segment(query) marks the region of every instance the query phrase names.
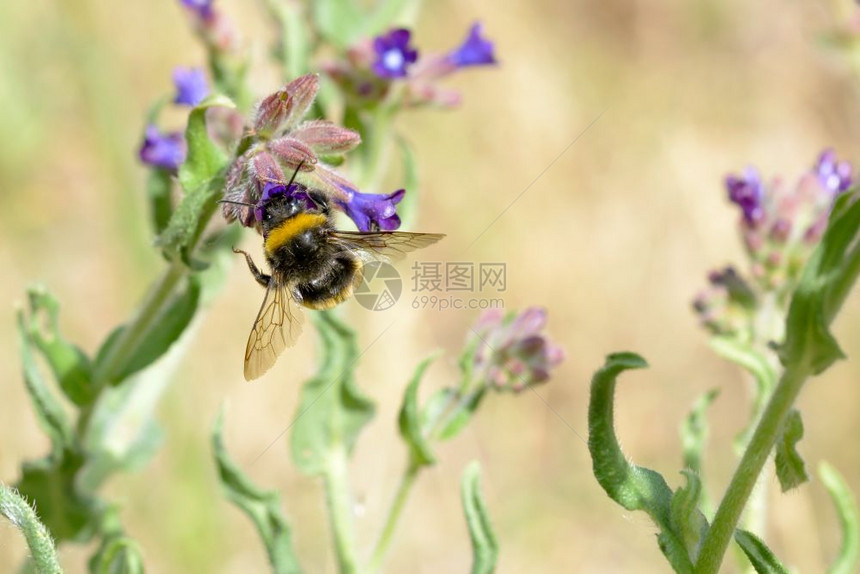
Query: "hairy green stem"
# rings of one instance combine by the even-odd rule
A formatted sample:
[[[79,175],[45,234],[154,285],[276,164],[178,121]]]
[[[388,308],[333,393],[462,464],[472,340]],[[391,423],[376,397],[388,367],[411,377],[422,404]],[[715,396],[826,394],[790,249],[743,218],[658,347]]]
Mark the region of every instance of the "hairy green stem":
[[[699,574],[717,574],[723,558],[745,506],[764,466],[778,438],[787,415],[791,409],[804,383],[811,373],[811,368],[805,363],[788,365],[769,402],[719,506],[713,522],[703,541],[695,570]]]
[[[348,478],[347,455],[343,448],[335,448],[330,453],[323,474],[329,516],[339,567],[340,574],[354,574],[360,572],[353,520],[353,511]]]
[[[403,475],[388,514],[380,537],[374,549],[368,568],[369,572],[374,573],[381,570],[383,560],[389,548],[400,517],[412,487],[419,473],[420,466],[410,461]]]
[[[33,508],[15,490],[0,483],[0,513],[13,523],[23,534],[27,542],[36,570],[39,574],[60,574],[62,570],[59,564],[52,538],[46,527],[39,520]]]

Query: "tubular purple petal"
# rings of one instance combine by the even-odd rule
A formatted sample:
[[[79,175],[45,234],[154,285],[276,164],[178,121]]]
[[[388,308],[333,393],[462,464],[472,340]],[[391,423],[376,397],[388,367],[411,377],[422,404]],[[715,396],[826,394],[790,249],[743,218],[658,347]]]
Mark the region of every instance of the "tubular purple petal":
[[[146,129],[144,140],[139,151],[140,160],[147,165],[175,171],[184,162],[186,155],[186,145],[183,134],[179,132],[165,133],[160,132],[157,127],[150,125]]]
[[[401,189],[389,194],[366,194],[353,190],[349,190],[351,195],[349,200],[338,202],[339,206],[354,222],[360,231],[365,232],[375,230],[392,231],[399,228],[401,221],[396,212],[396,204],[402,200],[405,194],[405,190]]]
[[[482,36],[482,25],[479,21],[472,25],[466,38],[460,46],[449,53],[447,57],[449,61],[459,68],[473,66],[497,64],[497,60],[495,59],[494,46],[492,42]]]
[[[208,96],[210,92],[208,84],[203,70],[199,68],[190,68],[176,67],[173,73],[173,81],[176,88],[176,95],[174,99],[174,103],[192,106],[195,106]]]

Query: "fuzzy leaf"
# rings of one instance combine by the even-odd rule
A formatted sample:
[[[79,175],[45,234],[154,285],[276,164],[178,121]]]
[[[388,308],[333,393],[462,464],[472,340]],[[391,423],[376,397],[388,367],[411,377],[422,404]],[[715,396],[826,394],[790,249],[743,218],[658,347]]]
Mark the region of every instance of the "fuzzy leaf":
[[[74,434],[66,412],[57,398],[49,388],[42,376],[32,352],[31,342],[23,310],[19,310],[17,314],[19,343],[25,384],[41,427],[49,436],[55,455],[59,455],[63,450],[72,444]]]
[[[783,492],[790,490],[809,480],[805,467],[804,461],[796,449],[797,443],[802,439],[804,432],[803,423],[799,411],[793,409],[788,414],[780,437],[776,445],[776,451],[775,462],[777,475]]]
[[[219,481],[227,498],[243,511],[253,522],[265,546],[269,561],[275,574],[293,574],[302,572],[293,548],[290,527],[281,510],[281,500],[277,492],[264,490],[253,483],[230,457],[223,442],[223,409],[216,420],[211,437],[214,458],[218,469]]]
[[[86,406],[91,404],[97,394],[97,389],[93,382],[93,369],[89,358],[76,346],[64,339],[60,333],[58,324],[59,302],[43,288],[29,288],[28,295],[30,311],[28,325],[29,337],[44,357],[65,395],[77,406]]]
[[[838,555],[828,570],[828,574],[850,574],[857,571],[857,567],[860,562],[860,519],[853,493],[838,472],[829,464],[821,462],[818,469],[819,476],[832,499],[838,513],[842,534],[842,543]]]
[[[418,401],[418,388],[425,371],[438,356],[438,352],[423,360],[417,367],[409,384],[406,389],[399,416],[399,432],[409,449],[410,465],[422,466],[435,464],[436,459],[425,436],[422,425]]]
[[[16,486],[21,495],[32,502],[45,525],[59,543],[68,540],[85,543],[91,539],[97,527],[103,508],[101,502],[80,492],[76,485],[76,477],[84,462],[80,455],[70,450],[66,450],[58,457],[53,456],[25,463],[22,468],[22,477]]]
[[[759,574],[789,574],[789,571],[779,561],[773,553],[762,540],[750,532],[740,529],[735,531],[735,539],[750,561],[755,570]]]
[[[227,156],[209,137],[206,125],[206,110],[211,107],[236,107],[229,99],[221,95],[215,95],[207,98],[191,111],[185,134],[188,150],[187,160],[179,167],[179,180],[184,192],[184,197],[177,207],[164,230],[155,242],[173,257],[187,247],[200,234],[205,212],[213,207],[215,201],[223,191],[224,179],[224,172],[228,162]]]
[[[116,384],[149,366],[163,356],[180,337],[193,319],[199,305],[201,292],[200,282],[193,276],[188,279],[184,289],[174,295],[171,301],[152,322],[152,326],[147,332],[139,344],[135,353],[128,363],[117,369],[111,383]],[[98,351],[95,361],[95,367],[98,372],[101,365],[126,327],[121,325],[111,333]]]
[[[628,510],[644,510],[661,530],[657,540],[661,549],[677,572],[692,572],[692,564],[683,540],[671,526],[671,502],[673,494],[662,475],[653,470],[632,464],[621,450],[614,428],[614,395],[617,376],[624,370],[646,368],[647,364],[643,358],[633,353],[616,353],[608,356],[604,367],[596,372],[592,380],[589,407],[589,449],[592,459],[594,476],[610,498]]]
[[[779,351],[783,365],[806,363],[814,374],[819,374],[844,355],[830,331],[831,323],[854,284],[860,271],[860,203],[857,199],[860,193],[856,189],[839,196],[833,208],[824,236],[804,269],[799,283],[792,298],[786,323],[786,338]]]
[[[147,191],[147,196],[150,206],[150,216],[153,228],[156,235],[160,234],[166,227],[171,217],[173,209],[171,194],[172,188],[172,176],[169,170],[156,168],[150,170],[148,175],[146,187]]]
[[[693,562],[696,558],[699,546],[708,528],[708,523],[703,514],[698,510],[702,496],[702,485],[699,476],[689,468],[681,471],[686,480],[686,485],[677,489],[672,498],[670,506],[670,519],[672,530],[678,533],[683,540],[686,549],[686,553]]]
[[[40,574],[61,574],[62,570],[59,564],[53,540],[49,531],[40,521],[32,507],[15,490],[0,482],[0,515],[4,516],[18,528],[24,536],[30,551],[36,572]]]
[[[362,428],[373,418],[375,411],[374,403],[356,388],[353,373],[359,356],[354,332],[330,312],[318,312],[313,315],[322,346],[322,355],[317,374],[303,385],[291,437],[292,456],[297,467],[306,474],[316,475],[323,471],[332,451],[342,449],[350,453]]]
[[[120,535],[108,538],[89,562],[88,566],[91,574],[143,574],[145,570],[142,555],[138,543],[130,537]]]
[[[499,550],[498,543],[491,525],[486,505],[480,490],[480,465],[476,462],[472,462],[464,471],[461,483],[461,493],[463,507],[469,531],[473,553],[472,574],[491,574],[495,569]]]

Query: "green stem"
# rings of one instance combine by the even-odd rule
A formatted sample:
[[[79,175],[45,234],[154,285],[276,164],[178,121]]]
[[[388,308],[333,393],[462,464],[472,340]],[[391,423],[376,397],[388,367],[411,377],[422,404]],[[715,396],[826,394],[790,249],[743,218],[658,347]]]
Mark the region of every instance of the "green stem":
[[[137,313],[122,331],[117,340],[111,347],[95,374],[95,379],[103,384],[112,384],[115,376],[127,363],[134,354],[140,341],[149,330],[169,300],[170,296],[178,284],[187,272],[187,268],[179,262],[174,262],[167,269],[151,290]]]
[[[420,466],[410,462],[403,475],[391,506],[381,535],[374,549],[368,568],[369,572],[374,573],[381,570],[383,560],[391,544],[396,527],[408,497],[420,470]]]
[[[352,503],[348,481],[347,456],[344,448],[336,448],[331,451],[323,473],[329,519],[332,529],[339,567],[339,571],[343,574],[354,574],[360,572],[357,554],[354,528]]]
[[[0,483],[0,513],[12,522],[23,534],[27,542],[36,569],[39,574],[60,574],[62,570],[59,564],[52,538],[46,527],[41,523],[32,507],[14,490]]]
[[[786,417],[797,397],[805,381],[811,375],[811,369],[806,363],[788,365],[773,394],[741,460],[715,515],[713,523],[708,531],[702,544],[695,570],[699,574],[717,574],[723,558],[748,499],[764,466],[778,438]]]

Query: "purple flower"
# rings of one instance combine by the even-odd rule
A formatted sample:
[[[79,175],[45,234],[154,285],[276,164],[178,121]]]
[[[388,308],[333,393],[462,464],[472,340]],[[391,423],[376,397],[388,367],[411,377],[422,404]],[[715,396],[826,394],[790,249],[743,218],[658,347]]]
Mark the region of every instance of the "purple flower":
[[[212,6],[213,0],[181,0],[181,3],[188,9],[196,13],[201,19],[209,19],[213,14],[213,10]]]
[[[545,382],[550,378],[550,371],[564,360],[564,351],[542,332],[547,322],[546,309],[531,307],[518,315],[514,313],[504,314],[499,310],[485,311],[472,330],[475,336],[471,342],[475,351],[470,364],[472,376],[497,389],[519,392],[530,385]]]
[[[419,51],[409,46],[411,32],[407,29],[392,29],[387,34],[376,37],[373,42],[373,47],[376,59],[372,66],[373,72],[381,78],[398,78],[407,76],[407,68],[417,60]]]
[[[373,230],[393,231],[399,228],[401,222],[394,206],[401,201],[405,194],[404,188],[387,195],[381,194],[368,194],[359,192],[355,190],[349,190],[350,200],[338,202],[340,206],[349,217],[353,220],[360,231],[365,232]]]
[[[447,57],[450,62],[457,67],[461,67],[496,64],[493,43],[482,36],[482,25],[479,21],[472,25],[466,38],[460,46],[449,53]]]
[[[762,204],[763,198],[763,187],[758,173],[753,167],[747,167],[741,177],[730,175],[726,177],[725,183],[730,201],[741,207],[744,219],[747,223],[753,226],[760,222],[765,214]]]
[[[853,183],[853,168],[851,163],[847,161],[838,161],[834,149],[826,149],[820,155],[817,163],[814,168],[814,172],[823,187],[835,193],[839,193],[844,191],[851,187]]]
[[[176,95],[173,103],[195,106],[207,96],[209,95],[209,90],[204,71],[199,68],[187,68],[177,67],[173,73],[173,79],[176,90]]]
[[[266,205],[274,197],[278,195],[288,195],[293,199],[301,203],[304,210],[310,210],[314,209],[318,206],[309,195],[305,186],[294,182],[288,187],[281,183],[269,182],[264,185],[261,196],[254,209],[254,214],[257,222],[262,222]]]
[[[153,125],[149,125],[146,129],[144,140],[139,151],[139,156],[142,162],[151,166],[175,171],[184,160],[186,155],[186,146],[183,135],[179,132],[169,133],[162,133]]]

